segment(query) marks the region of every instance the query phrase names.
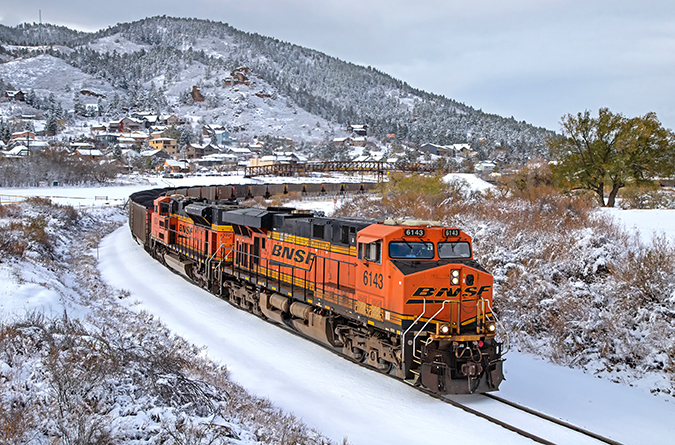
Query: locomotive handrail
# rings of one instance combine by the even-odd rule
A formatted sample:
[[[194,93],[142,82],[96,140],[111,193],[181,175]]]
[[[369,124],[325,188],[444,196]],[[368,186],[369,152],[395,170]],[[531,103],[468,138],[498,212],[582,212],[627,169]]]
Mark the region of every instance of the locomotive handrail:
[[[434,320],[437,315],[444,309],[446,303],[450,302],[450,303],[454,302],[451,300],[444,300],[441,307],[432,317],[428,319],[422,327],[417,333],[413,339],[413,357],[416,358],[421,358],[416,356],[415,355],[415,350],[414,346],[417,339],[420,334],[432,320]]]
[[[405,337],[412,327],[416,325],[419,320],[423,317],[426,312],[426,298],[423,298],[423,311],[413,322],[401,335],[401,360],[405,367],[405,351],[406,347],[405,342]],[[415,358],[415,340],[413,340],[412,349],[413,347],[413,358]],[[416,335],[415,339],[418,337]]]

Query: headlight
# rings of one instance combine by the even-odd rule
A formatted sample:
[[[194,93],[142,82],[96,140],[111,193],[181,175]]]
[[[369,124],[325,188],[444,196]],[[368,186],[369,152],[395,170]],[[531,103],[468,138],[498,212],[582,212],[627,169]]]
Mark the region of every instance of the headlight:
[[[446,324],[444,324],[439,326],[439,333],[442,335],[448,335],[450,332],[450,326]]]
[[[493,322],[487,322],[486,325],[486,331],[489,333],[495,333],[496,331],[496,324]]]
[[[459,285],[460,281],[460,270],[452,270],[451,273],[451,284],[454,285]]]

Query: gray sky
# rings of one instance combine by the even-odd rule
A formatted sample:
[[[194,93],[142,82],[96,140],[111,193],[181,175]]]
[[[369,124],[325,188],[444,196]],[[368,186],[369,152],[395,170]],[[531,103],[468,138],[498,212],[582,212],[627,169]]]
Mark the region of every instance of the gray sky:
[[[0,23],[10,26],[25,22],[38,22],[41,9],[42,21],[87,31],[157,15],[200,18],[225,22],[240,30],[258,33],[321,51],[349,62],[374,67],[423,90],[443,95],[484,111],[522,120],[558,131],[561,116],[589,109],[596,114],[599,107],[606,107],[630,117],[655,111],[665,127],[675,128],[675,0],[418,0],[190,0],[167,0],[156,2],[120,0],[106,2],[86,0],[25,0],[21,2],[0,0]]]

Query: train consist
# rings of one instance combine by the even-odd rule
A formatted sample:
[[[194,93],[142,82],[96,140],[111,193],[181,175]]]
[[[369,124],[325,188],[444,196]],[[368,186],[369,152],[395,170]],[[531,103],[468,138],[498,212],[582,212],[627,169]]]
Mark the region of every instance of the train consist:
[[[503,379],[501,345],[496,339],[496,327],[492,307],[493,277],[473,259],[471,239],[462,230],[422,221],[380,221],[346,218],[333,218],[285,207],[252,208],[239,205],[228,187],[205,187],[185,189],[154,189],[131,195],[129,221],[132,235],[157,260],[234,305],[310,338],[351,359],[441,395],[496,391]]]

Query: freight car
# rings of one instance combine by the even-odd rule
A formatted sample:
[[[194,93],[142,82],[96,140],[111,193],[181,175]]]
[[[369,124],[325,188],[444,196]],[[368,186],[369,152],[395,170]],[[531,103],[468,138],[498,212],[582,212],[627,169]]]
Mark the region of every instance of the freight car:
[[[130,198],[130,228],[135,239],[160,262],[234,305],[317,341],[345,357],[440,395],[496,391],[503,379],[501,345],[496,338],[495,316],[492,311],[493,277],[473,259],[471,238],[459,229],[421,221],[380,221],[346,218],[331,218],[284,207],[250,208],[240,206],[235,200],[196,198],[193,193],[171,194],[172,190],[157,189],[133,194]]]

